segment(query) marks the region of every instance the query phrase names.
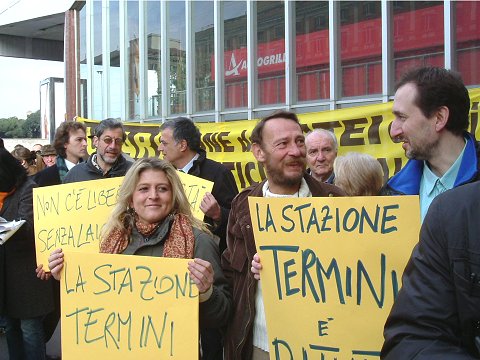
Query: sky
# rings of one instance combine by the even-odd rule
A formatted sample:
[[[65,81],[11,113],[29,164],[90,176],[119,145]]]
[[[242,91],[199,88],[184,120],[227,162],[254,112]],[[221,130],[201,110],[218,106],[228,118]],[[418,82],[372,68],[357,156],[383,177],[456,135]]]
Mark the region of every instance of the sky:
[[[40,109],[40,82],[45,79],[51,77],[64,78],[64,64],[62,62],[5,57],[0,56],[0,118],[7,118],[15,116],[22,119],[26,119],[28,112],[34,112]]]

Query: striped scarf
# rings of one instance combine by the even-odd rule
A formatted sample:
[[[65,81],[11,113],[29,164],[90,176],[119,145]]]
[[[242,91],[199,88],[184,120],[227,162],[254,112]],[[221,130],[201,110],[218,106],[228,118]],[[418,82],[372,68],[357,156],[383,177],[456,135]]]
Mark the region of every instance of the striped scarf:
[[[64,158],[58,155],[56,160],[56,164],[57,166],[60,179],[60,180],[63,184],[63,181],[65,177],[69,170],[68,169],[65,162]]]

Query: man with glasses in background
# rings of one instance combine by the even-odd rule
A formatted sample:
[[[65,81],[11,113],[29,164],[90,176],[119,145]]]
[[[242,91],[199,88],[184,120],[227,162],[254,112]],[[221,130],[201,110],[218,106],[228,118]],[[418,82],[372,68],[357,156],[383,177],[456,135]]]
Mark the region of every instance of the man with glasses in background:
[[[81,163],[70,170],[65,178],[64,183],[70,183],[74,182],[124,176],[133,163],[129,161],[122,155],[122,147],[125,140],[126,136],[122,123],[116,119],[108,118],[101,121],[95,129],[93,139],[93,144],[97,151],[91,155],[86,162]]]

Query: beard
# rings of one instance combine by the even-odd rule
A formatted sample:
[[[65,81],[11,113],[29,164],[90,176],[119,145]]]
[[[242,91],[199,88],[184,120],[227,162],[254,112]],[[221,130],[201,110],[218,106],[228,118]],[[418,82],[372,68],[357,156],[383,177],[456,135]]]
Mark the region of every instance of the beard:
[[[295,161],[304,163],[302,165],[303,170],[297,174],[293,173],[295,174],[286,175],[282,169],[277,166],[272,166],[271,162],[267,161],[264,165],[268,175],[269,181],[278,185],[286,187],[292,187],[301,183],[301,179],[303,178],[304,172],[306,168],[305,162],[300,160],[295,160]]]
[[[423,160],[427,160],[427,161],[431,158],[433,153],[435,152],[439,142],[438,143],[438,140],[429,143],[425,143],[425,142],[420,145],[416,146],[411,146],[411,148],[405,151],[405,154],[408,159]]]
[[[114,158],[105,157],[104,154],[96,154],[101,158],[103,162],[107,164],[112,165],[117,161],[120,155],[118,155]]]

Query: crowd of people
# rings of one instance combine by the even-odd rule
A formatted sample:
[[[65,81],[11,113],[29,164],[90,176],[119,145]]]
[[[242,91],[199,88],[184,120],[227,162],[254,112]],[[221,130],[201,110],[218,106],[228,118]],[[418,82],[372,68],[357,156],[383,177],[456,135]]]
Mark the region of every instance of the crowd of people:
[[[182,117],[167,121],[160,127],[161,137],[159,149],[164,159],[146,158],[131,162],[121,153],[126,134],[121,121],[106,118],[95,128],[91,139],[95,152],[88,157],[86,129],[82,123],[65,122],[56,131],[54,143],[31,151],[20,146],[9,153],[0,141],[0,215],[8,220],[22,218],[27,222],[15,236],[0,247],[0,314],[6,318],[6,335],[10,359],[46,359],[45,342],[51,337],[60,318],[59,281],[66,255],[59,248],[49,256],[49,274],[36,264],[33,225],[32,187],[123,176],[118,201],[101,233],[100,252],[107,253],[191,259],[187,271],[199,290],[200,327],[199,352],[202,359],[269,359],[269,344],[263,300],[261,273],[262,265],[255,244],[248,200],[250,196],[274,198],[398,195],[419,195],[422,227],[419,241],[406,268],[401,289],[386,323],[381,357],[387,359],[471,359],[480,357],[480,246],[477,221],[480,210],[478,182],[479,172],[479,146],[472,134],[468,133],[470,102],[468,92],[457,74],[441,68],[426,67],[413,70],[404,75],[397,85],[393,107],[394,118],[389,132],[394,142],[401,143],[409,160],[402,170],[386,181],[380,163],[371,155],[351,152],[341,156],[335,134],[328,129],[316,129],[304,135],[297,115],[288,111],[277,111],[260,120],[251,133],[251,152],[266,171],[266,179],[239,192],[231,172],[218,162],[211,160],[201,146],[201,133],[190,119]],[[205,216],[202,222],[194,217],[178,175],[177,170],[214,182],[213,190],[203,198],[200,207]]]
[[[11,152],[11,153],[21,164],[26,170],[28,176],[34,175],[46,168],[55,165],[57,153],[53,145],[49,144],[44,145],[36,144],[33,146],[31,150],[20,144],[17,144]]]

